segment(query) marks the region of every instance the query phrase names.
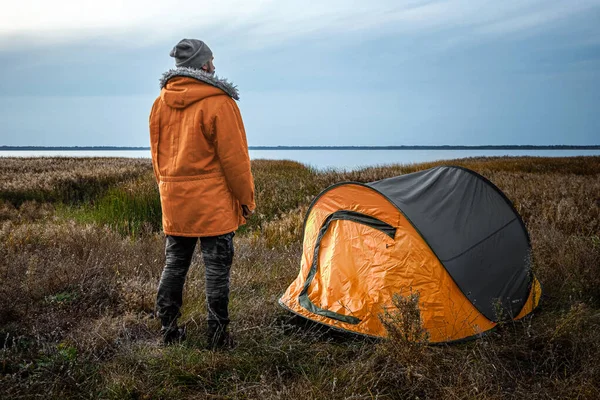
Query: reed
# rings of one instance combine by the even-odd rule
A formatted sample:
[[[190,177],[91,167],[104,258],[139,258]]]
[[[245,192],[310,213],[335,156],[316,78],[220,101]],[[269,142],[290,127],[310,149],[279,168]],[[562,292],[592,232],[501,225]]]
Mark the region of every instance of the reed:
[[[72,204],[92,201],[114,184],[129,179],[137,177],[147,171],[151,166],[150,161],[143,159],[97,158],[75,158],[59,157],[37,158],[6,158],[2,157],[0,167],[0,199],[17,206],[26,201],[51,202],[62,202]]]

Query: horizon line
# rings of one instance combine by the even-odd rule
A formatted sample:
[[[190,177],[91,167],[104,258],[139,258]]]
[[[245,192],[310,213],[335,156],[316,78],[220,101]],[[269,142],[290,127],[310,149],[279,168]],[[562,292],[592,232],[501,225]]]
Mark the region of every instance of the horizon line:
[[[560,145],[400,145],[378,146],[356,145],[262,145],[247,146],[249,150],[355,150],[391,150],[414,149],[432,150],[441,149],[500,149],[498,150],[522,149],[592,149],[590,150],[600,149],[600,144],[588,145],[576,145],[562,144]],[[12,150],[16,151],[23,150],[130,150],[150,150],[150,146],[13,146],[1,145],[0,150],[8,151]]]

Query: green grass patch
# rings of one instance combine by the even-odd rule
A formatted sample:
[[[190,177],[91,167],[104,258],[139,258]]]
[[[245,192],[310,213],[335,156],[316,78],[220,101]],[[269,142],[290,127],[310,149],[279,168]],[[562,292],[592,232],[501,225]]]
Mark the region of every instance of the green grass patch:
[[[82,223],[94,223],[107,226],[123,235],[138,236],[146,233],[159,232],[162,228],[162,218],[160,198],[158,189],[152,177],[148,175],[129,182],[126,182],[110,188],[102,195],[93,201],[84,205],[78,206],[61,205],[57,211],[64,217],[70,218]]]

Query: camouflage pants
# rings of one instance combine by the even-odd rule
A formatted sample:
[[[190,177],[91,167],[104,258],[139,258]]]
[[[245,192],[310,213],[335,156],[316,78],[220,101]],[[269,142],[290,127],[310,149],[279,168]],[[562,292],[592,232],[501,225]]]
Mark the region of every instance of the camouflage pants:
[[[235,233],[231,232],[220,236],[206,237],[199,238],[201,243],[201,250],[206,269],[205,273],[206,285],[206,300],[208,311],[208,324],[216,326],[225,326],[230,322],[228,314],[230,271],[234,253],[233,238]],[[186,277],[198,238],[192,237],[183,237],[167,235],[166,240],[166,264],[163,270],[157,294],[156,309],[164,327],[176,325],[177,319],[180,315],[180,309],[182,305],[183,289]]]

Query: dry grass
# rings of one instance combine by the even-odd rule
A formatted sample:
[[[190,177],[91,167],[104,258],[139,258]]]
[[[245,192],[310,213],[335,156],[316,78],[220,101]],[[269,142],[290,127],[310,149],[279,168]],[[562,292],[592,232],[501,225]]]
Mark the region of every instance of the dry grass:
[[[30,200],[53,202],[59,201],[71,203],[93,200],[110,186],[117,182],[136,177],[151,168],[150,160],[142,159],[102,158],[89,158],[85,159],[60,157],[38,158],[3,158],[0,170],[0,199],[7,201],[17,206],[25,201]]]
[[[314,171],[294,162],[253,161],[259,216],[235,238],[236,254],[232,276],[231,314],[238,346],[233,352],[215,353],[202,350],[205,327],[204,276],[201,257],[196,253],[186,286],[183,320],[187,322],[189,339],[185,345],[166,348],[158,346],[158,322],[151,317],[155,292],[164,259],[164,239],[155,224],[156,195],[149,162],[143,160],[95,159],[14,159],[0,165],[0,393],[7,398],[303,398],[490,398],[599,398],[600,316],[600,157],[569,158],[481,158],[415,165],[369,168],[358,171]],[[390,310],[388,323],[399,329],[389,341],[376,343],[334,335],[312,325],[297,327],[295,319],[277,306],[276,300],[298,273],[303,217],[312,198],[331,183],[348,180],[366,182],[426,168],[439,164],[459,164],[480,172],[503,190],[523,216],[531,235],[536,273],[545,290],[541,306],[531,318],[504,324],[482,339],[453,346],[428,346],[405,339],[422,335],[413,297],[397,298],[397,310]]]

